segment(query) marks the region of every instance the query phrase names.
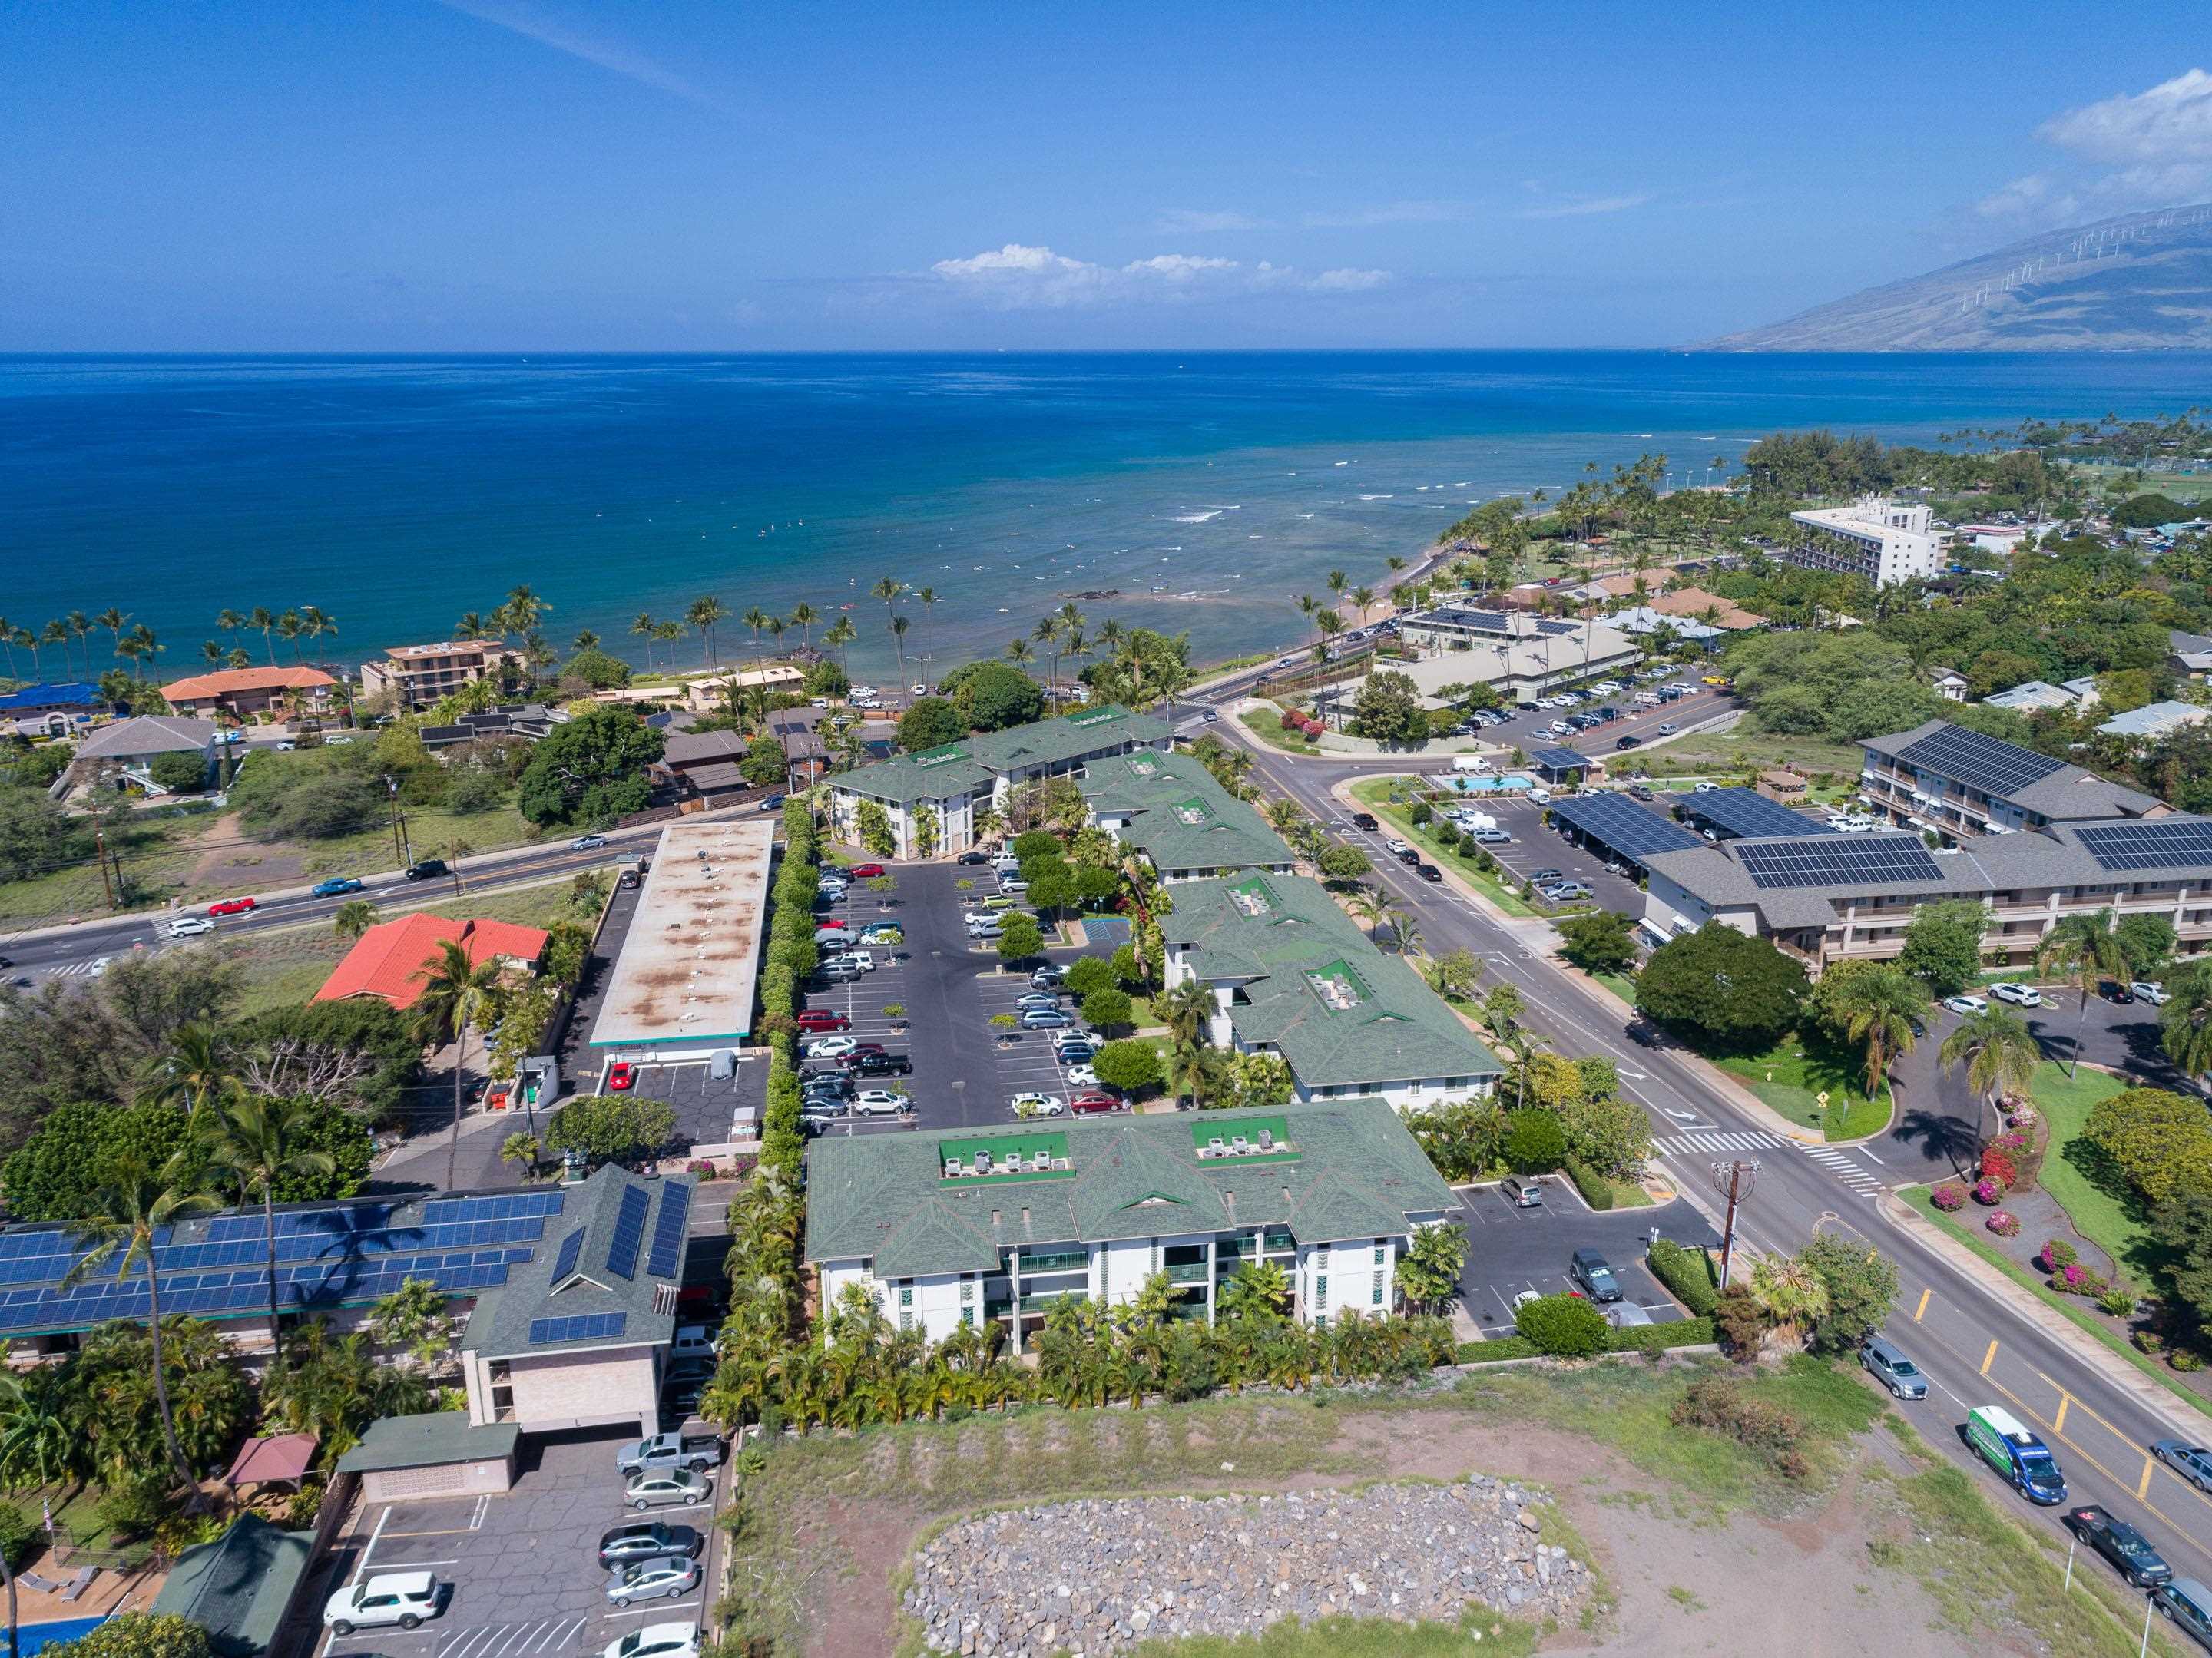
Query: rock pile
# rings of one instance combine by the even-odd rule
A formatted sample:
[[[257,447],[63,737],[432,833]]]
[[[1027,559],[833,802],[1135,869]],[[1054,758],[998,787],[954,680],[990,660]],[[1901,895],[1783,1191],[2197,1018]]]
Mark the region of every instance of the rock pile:
[[[929,1650],[986,1658],[1033,1658],[1063,1651],[1090,1658],[1160,1636],[1253,1634],[1286,1617],[1310,1619],[1340,1614],[1454,1622],[1471,1603],[1503,1613],[1573,1619],[1592,1586],[1589,1567],[1540,1540],[1531,1492],[1479,1474],[1455,1485],[1376,1486],[1355,1494],[1318,1490],[1274,1496],[1082,1501],[995,1514],[949,1527],[917,1556],[905,1609],[923,1624]]]

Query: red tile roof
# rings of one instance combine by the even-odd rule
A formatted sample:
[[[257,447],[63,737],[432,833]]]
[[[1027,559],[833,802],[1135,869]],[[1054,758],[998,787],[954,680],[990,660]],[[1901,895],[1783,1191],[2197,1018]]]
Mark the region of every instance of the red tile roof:
[[[327,688],[337,683],[328,674],[313,668],[273,666],[222,671],[173,681],[161,689],[168,700],[210,697],[249,690]]]
[[[416,913],[370,927],[360,938],[313,999],[321,1001],[375,994],[403,1011],[418,999],[426,987],[414,976],[438,957],[441,943],[450,940],[462,944],[473,966],[502,956],[536,963],[544,950],[550,935],[539,929],[486,919],[459,921],[428,913]]]

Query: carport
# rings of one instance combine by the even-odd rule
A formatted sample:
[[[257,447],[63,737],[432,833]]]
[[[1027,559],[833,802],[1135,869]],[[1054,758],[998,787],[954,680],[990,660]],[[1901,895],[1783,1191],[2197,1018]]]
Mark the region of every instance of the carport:
[[[375,1505],[434,1497],[459,1497],[506,1492],[514,1484],[520,1428],[511,1423],[472,1426],[465,1411],[380,1419],[371,1424],[360,1443],[339,1460],[338,1472],[360,1478],[363,1503]]]
[[[1604,852],[1636,869],[1639,877],[1648,874],[1644,860],[1660,853],[1695,848],[1704,844],[1698,836],[1631,799],[1619,794],[1603,793],[1571,797],[1554,801],[1549,808],[1553,817],[1585,845]]]
[[[1575,786],[1601,769],[1601,763],[1571,749],[1562,746],[1546,746],[1529,750],[1526,769],[1533,772],[1540,781],[1547,786]]]

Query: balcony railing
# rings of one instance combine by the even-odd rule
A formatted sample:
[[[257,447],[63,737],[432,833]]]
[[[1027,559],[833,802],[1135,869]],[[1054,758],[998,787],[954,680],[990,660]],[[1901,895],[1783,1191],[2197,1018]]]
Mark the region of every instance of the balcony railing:
[[[1020,1270],[1025,1276],[1048,1272],[1086,1270],[1089,1265],[1088,1251],[1079,1250],[1025,1254],[1019,1258]]]
[[[1201,1261],[1166,1265],[1163,1269],[1170,1284],[1200,1284],[1205,1282],[1212,1273],[1208,1262]]]

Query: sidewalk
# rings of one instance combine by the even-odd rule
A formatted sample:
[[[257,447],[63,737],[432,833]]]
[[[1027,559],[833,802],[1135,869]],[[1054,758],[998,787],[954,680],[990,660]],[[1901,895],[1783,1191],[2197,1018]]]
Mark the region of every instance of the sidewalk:
[[[2033,1294],[1936,1227],[1892,1192],[1885,1191],[1876,1201],[1885,1220],[1908,1231],[1985,1294],[2027,1322],[2148,1413],[2192,1442],[2197,1442],[2206,1429],[2203,1413],[2191,1412],[2179,1397],[2129,1363]]]

